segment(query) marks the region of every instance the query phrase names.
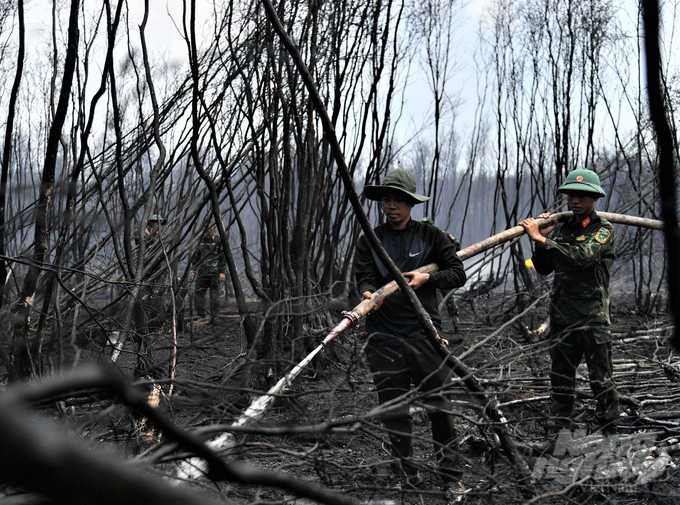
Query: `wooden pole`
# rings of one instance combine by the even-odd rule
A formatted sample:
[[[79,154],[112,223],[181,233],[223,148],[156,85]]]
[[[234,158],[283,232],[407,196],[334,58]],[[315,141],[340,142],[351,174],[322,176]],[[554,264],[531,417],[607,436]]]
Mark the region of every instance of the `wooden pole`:
[[[518,225],[463,249],[457,255],[463,260],[467,259],[478,254],[524,234],[525,232],[524,228]],[[597,211],[598,216],[602,217],[613,223],[659,230],[663,229],[663,221],[649,219],[633,216]],[[561,222],[567,221],[573,214],[571,211],[552,214],[550,218],[538,220],[539,227],[543,227],[547,226],[553,222],[555,217]]]
[[[519,237],[525,233],[525,229],[518,225],[490,237],[465,248],[457,253],[461,260],[465,260],[502,244],[508,241]],[[639,217],[598,211],[598,215],[613,223],[658,230],[663,230],[663,222]],[[379,302],[399,289],[394,280],[373,293],[371,298],[363,301],[352,310],[361,318],[370,313]],[[559,222],[564,222],[572,217],[573,213],[570,211],[554,214],[549,218],[537,220],[540,228],[550,225],[556,217]],[[415,270],[424,273],[434,272],[438,268],[436,264],[429,264]]]

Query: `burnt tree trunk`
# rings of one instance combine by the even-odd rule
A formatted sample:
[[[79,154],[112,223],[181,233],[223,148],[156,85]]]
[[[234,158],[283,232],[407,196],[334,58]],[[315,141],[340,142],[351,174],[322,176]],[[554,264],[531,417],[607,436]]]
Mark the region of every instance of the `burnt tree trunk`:
[[[60,137],[67,114],[74,72],[76,66],[79,37],[78,17],[80,0],[71,0],[68,33],[68,42],[65,60],[63,77],[57,107],[49,133],[35,216],[33,255],[29,267],[13,309],[13,332],[10,353],[9,380],[14,381],[26,378],[35,372],[31,356],[34,347],[29,341],[30,320],[32,301],[37,289],[38,281],[46,260],[49,231],[48,227],[53,194],[56,168]]]

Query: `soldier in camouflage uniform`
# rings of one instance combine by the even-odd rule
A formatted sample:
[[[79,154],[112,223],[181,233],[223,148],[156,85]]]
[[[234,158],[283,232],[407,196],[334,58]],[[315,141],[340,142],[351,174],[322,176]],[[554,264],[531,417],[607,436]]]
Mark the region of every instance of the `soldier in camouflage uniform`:
[[[166,308],[163,296],[168,285],[169,269],[163,250],[166,239],[165,235],[161,233],[161,229],[167,222],[165,218],[158,214],[153,214],[148,219],[143,238],[145,248],[143,285],[142,289],[143,293],[141,299],[134,306],[134,317],[137,330],[133,337],[137,346],[137,362],[134,372],[135,378],[145,378],[150,379],[154,365],[152,350],[152,334],[156,332],[164,322],[166,312]],[[142,243],[138,229],[135,228],[134,239],[137,246]]]
[[[453,293],[447,298],[445,305],[449,316],[452,320],[454,327],[454,333],[459,333],[459,310]],[[445,230],[444,233],[452,244],[456,253],[460,251],[462,246],[461,241]],[[425,217],[420,220],[424,223],[429,224],[434,226],[434,220],[430,217]],[[440,303],[443,294],[443,290],[437,290],[437,302]]]
[[[609,284],[615,253],[615,234],[613,226],[594,210],[595,201],[605,195],[597,175],[589,170],[581,169],[572,171],[558,191],[567,195],[567,202],[574,215],[571,219],[561,224],[554,223],[540,230],[536,221],[532,217],[521,222],[529,237],[536,245],[532,260],[538,273],[545,275],[554,272],[550,309],[551,359],[552,414],[556,428],[572,427],[570,419],[574,406],[575,372],[584,355],[588,366],[590,385],[597,403],[595,414],[604,434],[616,433],[619,414],[619,396],[613,379]],[[538,217],[545,218],[551,216],[546,212]]]
[[[166,239],[165,235],[161,233],[161,226],[165,225],[167,220],[158,214],[154,214],[147,220],[147,226],[144,232],[145,254],[145,259],[144,268],[145,272],[144,281],[144,291],[148,296],[162,295],[168,282],[168,265],[162,252],[163,248],[163,243]],[[134,239],[136,244],[140,245],[141,241],[138,229],[135,227]]]
[[[207,229],[199,244],[198,248],[192,257],[191,262],[194,268],[190,273],[190,279],[196,278],[194,303],[197,314],[201,317],[207,316],[205,304],[205,294],[209,289],[210,295],[210,324],[216,324],[219,308],[220,284],[226,280],[226,260],[219,237],[215,237],[215,225],[211,224]]]

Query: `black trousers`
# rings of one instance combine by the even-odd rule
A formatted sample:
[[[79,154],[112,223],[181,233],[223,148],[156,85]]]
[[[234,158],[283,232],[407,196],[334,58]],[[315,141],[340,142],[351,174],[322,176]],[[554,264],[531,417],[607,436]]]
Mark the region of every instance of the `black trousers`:
[[[397,346],[387,346],[368,342],[366,353],[381,405],[391,402],[410,391],[412,382],[419,393],[433,392],[424,398],[427,414],[431,423],[435,455],[442,477],[445,481],[458,480],[461,474],[458,468],[458,440],[452,417],[449,413],[440,410],[450,410],[450,405],[446,393],[436,391],[451,383],[451,372],[428,338],[409,345]],[[417,469],[410,460],[413,455],[412,421],[408,403],[404,402],[395,410],[384,416],[383,422],[389,433],[393,456],[401,461],[402,470],[408,475],[416,475]]]

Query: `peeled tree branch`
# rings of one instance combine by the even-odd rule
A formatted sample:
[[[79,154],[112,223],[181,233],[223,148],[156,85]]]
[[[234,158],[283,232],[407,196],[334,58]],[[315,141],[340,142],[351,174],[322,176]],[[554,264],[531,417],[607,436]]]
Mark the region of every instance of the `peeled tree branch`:
[[[524,227],[518,225],[465,248],[458,253],[459,258],[464,260],[515,238],[519,237],[525,233]],[[611,222],[617,224],[621,224],[645,228],[657,230],[662,230],[664,225],[662,221],[620,214],[598,211],[597,214]],[[570,211],[553,214],[549,218],[537,220],[541,228],[545,227],[551,224],[556,217],[559,222],[564,222],[571,218],[573,213]]]
[[[461,260],[465,260],[525,234],[525,229],[521,226],[515,226],[463,249],[457,253]],[[375,307],[380,305],[384,299],[400,289],[397,282],[392,281],[373,293],[372,297],[361,302],[351,312],[357,322],[371,312]],[[657,230],[663,230],[664,223],[662,221],[620,214],[598,211],[598,215],[613,223]],[[550,225],[556,217],[559,222],[565,222],[572,217],[573,213],[570,211],[553,214],[550,218],[537,220],[540,228]],[[437,271],[437,264],[429,264],[416,270],[425,273]]]

